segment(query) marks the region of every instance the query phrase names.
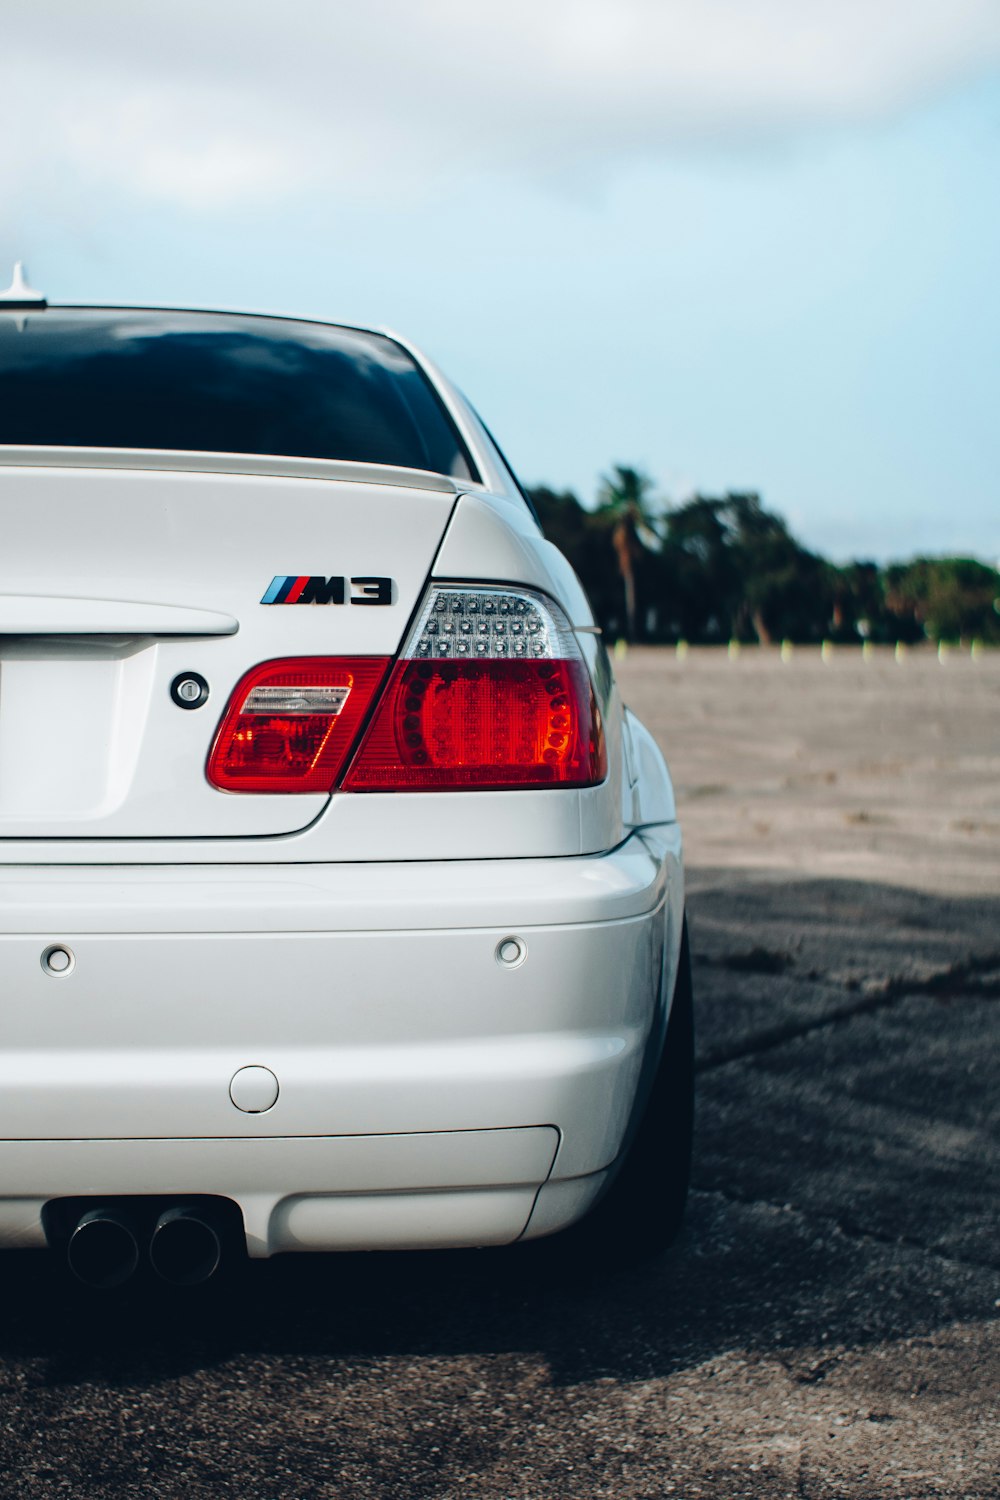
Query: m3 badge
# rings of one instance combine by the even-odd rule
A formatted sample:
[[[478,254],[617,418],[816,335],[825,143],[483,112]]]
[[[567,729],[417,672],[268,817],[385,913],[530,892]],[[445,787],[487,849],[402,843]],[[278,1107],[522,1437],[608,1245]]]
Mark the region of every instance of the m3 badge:
[[[275,575],[260,602],[265,605],[345,605],[385,606],[394,603],[394,584],[391,578],[378,576],[330,577],[303,575]]]

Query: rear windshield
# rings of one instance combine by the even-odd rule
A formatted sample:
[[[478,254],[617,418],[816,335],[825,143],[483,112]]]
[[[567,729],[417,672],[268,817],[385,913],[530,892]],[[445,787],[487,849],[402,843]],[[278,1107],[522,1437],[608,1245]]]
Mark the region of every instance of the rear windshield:
[[[0,314],[0,444],[167,450],[291,456],[397,465],[465,478],[475,477],[463,444],[434,389],[406,351],[389,337],[327,325],[273,318],[184,312],[56,308]]]

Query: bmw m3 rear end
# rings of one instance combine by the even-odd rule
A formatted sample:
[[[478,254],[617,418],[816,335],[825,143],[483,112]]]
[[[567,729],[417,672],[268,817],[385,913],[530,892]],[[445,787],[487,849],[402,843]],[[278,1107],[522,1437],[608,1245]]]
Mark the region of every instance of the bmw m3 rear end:
[[[626,1238],[666,1243],[680,1221],[690,1144],[691,1034],[680,839],[669,776],[652,738],[622,705],[588,601],[471,407],[415,350],[388,334],[291,319],[186,311],[52,306],[18,280],[0,306],[0,1244],[57,1248],[85,1281],[111,1286],[145,1263],[176,1282],[210,1275],[229,1239],[257,1258],[288,1251],[501,1245],[550,1234],[585,1218]]]

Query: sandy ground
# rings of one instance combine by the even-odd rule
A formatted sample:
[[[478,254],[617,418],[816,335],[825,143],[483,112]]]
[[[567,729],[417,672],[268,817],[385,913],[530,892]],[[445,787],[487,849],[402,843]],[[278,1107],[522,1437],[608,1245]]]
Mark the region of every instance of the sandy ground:
[[[745,648],[732,660],[725,651],[691,651],[680,661],[673,650],[634,650],[615,668],[625,698],[656,735],[674,774],[690,866],[746,870],[754,868],[893,883],[937,894],[1000,894],[1000,651],[975,660],[967,653],[908,652],[897,661],[892,651],[879,649],[866,661],[858,649],[835,649],[827,662],[815,650],[797,649],[786,663],[777,652]]]
[[[617,668],[626,698],[656,732],[673,765],[686,835],[701,1062],[695,1185],[684,1233],[671,1253],[645,1266],[598,1271],[566,1262],[553,1245],[455,1255],[284,1259],[177,1301],[140,1287],[107,1304],[68,1290],[44,1257],[6,1255],[0,1334],[0,1495],[311,1497],[518,1500],[681,1496],[987,1500],[1000,1495],[1000,1289],[997,1047],[1000,947],[1000,656],[973,660],[819,654],[725,653],[635,651]]]

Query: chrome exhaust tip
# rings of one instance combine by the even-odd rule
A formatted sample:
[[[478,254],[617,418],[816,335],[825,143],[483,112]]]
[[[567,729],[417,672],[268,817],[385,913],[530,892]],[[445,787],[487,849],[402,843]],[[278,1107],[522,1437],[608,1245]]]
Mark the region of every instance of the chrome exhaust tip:
[[[77,1222],[67,1244],[67,1264],[74,1275],[87,1286],[107,1290],[121,1285],[133,1275],[139,1264],[140,1253],[136,1235],[125,1217],[106,1208],[96,1207],[86,1211]]]
[[[154,1271],[164,1280],[176,1286],[193,1286],[207,1281],[215,1272],[220,1264],[222,1249],[219,1233],[199,1210],[189,1206],[178,1205],[166,1209],[156,1221],[149,1246],[149,1258]]]

